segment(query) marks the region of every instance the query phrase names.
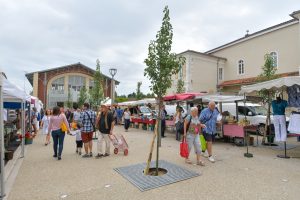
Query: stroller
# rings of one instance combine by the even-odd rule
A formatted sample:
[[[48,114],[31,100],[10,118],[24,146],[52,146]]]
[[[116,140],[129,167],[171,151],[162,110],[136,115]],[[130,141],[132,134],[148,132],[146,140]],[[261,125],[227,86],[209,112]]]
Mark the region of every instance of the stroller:
[[[110,139],[112,143],[115,148],[114,149],[114,154],[118,154],[119,151],[123,151],[125,156],[129,155],[128,154],[128,145],[125,139],[122,134],[118,134],[120,135],[112,135],[111,134]]]

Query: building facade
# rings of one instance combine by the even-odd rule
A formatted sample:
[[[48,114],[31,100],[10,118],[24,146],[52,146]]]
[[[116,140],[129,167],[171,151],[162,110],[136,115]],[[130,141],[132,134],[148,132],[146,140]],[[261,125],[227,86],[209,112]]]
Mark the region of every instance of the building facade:
[[[186,71],[182,73],[185,84],[185,90],[188,92],[198,92],[205,91],[211,93],[219,91],[232,94],[237,93],[242,85],[252,84],[256,82],[256,78],[262,71],[262,67],[265,61],[264,59],[266,54],[270,54],[273,60],[273,66],[277,68],[276,73],[280,76],[295,76],[299,75],[300,59],[300,24],[299,26],[300,11],[296,11],[291,14],[292,19],[287,21],[251,34],[247,34],[243,37],[231,42],[203,53],[192,51],[187,51],[180,54],[186,58],[186,63],[182,70]],[[173,93],[177,80],[174,76],[174,83],[168,93]],[[195,78],[198,79],[197,84],[193,84]],[[196,85],[201,83],[202,86]]]
[[[75,63],[77,64],[73,64],[55,68],[29,73],[25,75],[33,87],[33,95],[39,98],[43,102],[45,107],[50,108],[57,106],[65,106],[66,101],[77,102],[81,88],[85,87],[87,90],[91,89],[94,85],[93,77],[95,72],[96,71],[80,63]],[[112,96],[111,92],[114,85],[118,85],[120,83],[117,81],[112,82],[112,79],[107,76],[102,74],[103,80],[102,86],[104,91],[104,96],[111,98]]]

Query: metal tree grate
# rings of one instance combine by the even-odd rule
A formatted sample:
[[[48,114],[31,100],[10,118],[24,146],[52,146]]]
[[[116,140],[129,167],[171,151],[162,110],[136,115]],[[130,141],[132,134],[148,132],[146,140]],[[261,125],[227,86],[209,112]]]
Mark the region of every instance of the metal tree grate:
[[[166,185],[181,181],[195,177],[199,176],[200,174],[171,163],[162,160],[160,161],[159,162],[159,167],[162,168],[166,169],[168,171],[165,175],[159,176],[150,176],[144,175],[143,170],[145,169],[146,163],[144,163],[123,167],[113,169],[117,172],[130,182],[135,186],[141,191],[145,191],[160,187]],[[151,167],[155,167],[155,162],[151,162]]]

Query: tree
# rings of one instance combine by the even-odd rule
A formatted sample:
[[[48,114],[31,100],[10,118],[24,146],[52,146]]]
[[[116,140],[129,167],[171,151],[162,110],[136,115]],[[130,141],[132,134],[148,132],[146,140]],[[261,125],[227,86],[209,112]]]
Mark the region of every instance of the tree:
[[[166,93],[167,89],[171,87],[172,82],[172,75],[178,73],[181,65],[183,65],[185,61],[183,57],[177,57],[175,53],[171,53],[172,42],[173,36],[173,30],[171,22],[170,24],[169,10],[167,5],[163,10],[164,15],[163,18],[162,25],[156,36],[156,39],[151,41],[148,48],[148,57],[144,61],[147,66],[144,72],[144,76],[147,76],[150,80],[151,84],[150,88],[157,97],[158,102],[159,106],[159,111],[155,129],[155,133],[152,140],[146,169],[144,171],[145,175],[149,173],[149,168],[152,157],[152,154],[154,145],[154,141],[157,135],[156,173],[157,176],[158,174],[159,144],[160,144],[160,134],[161,130],[158,131],[158,126],[161,122],[161,110],[163,103],[163,97]]]
[[[180,78],[179,80],[178,78],[177,87],[177,91],[175,92],[179,93],[183,93],[184,91],[184,81]]]
[[[142,84],[142,82],[137,82],[137,88],[136,99],[138,100],[142,99],[144,95],[143,94],[140,89]]]
[[[79,94],[78,100],[78,104],[79,108],[81,108],[83,104],[87,101],[88,97],[87,99],[87,91],[86,87],[82,87]]]
[[[96,70],[94,74],[94,80],[93,78],[94,84],[94,86],[90,89],[89,93],[91,105],[92,107],[96,107],[96,106],[100,105],[101,101],[103,101],[104,97],[103,91],[103,87],[102,84],[103,80],[100,68],[100,62],[98,58],[96,61]]]
[[[278,75],[275,74],[277,70],[277,68],[273,66],[273,59],[271,55],[270,54],[266,54],[265,57],[265,62],[263,67],[262,65],[262,73],[258,76],[257,81],[260,82],[266,81],[278,78]],[[265,89],[260,91],[259,90],[258,94],[261,98],[264,105],[267,105],[268,109],[266,121],[265,126],[263,133],[263,137],[262,141],[263,145],[265,142],[266,134],[269,127],[270,130],[271,119],[270,120],[271,106],[271,102],[275,94],[275,91],[273,90],[267,90]],[[270,131],[268,132],[271,133]]]
[[[72,108],[73,104],[72,97],[71,89],[69,87],[68,89],[68,95],[67,99],[66,104],[68,108]]]

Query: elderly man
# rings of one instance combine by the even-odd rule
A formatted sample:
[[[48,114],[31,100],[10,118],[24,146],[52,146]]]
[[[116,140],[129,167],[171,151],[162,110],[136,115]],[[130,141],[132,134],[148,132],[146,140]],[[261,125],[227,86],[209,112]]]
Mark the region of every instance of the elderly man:
[[[97,122],[96,126],[97,126],[100,132],[100,135],[98,136],[97,149],[98,153],[95,158],[100,158],[105,157],[110,155],[110,135],[112,135],[115,122],[113,116],[112,112],[109,111],[106,105],[101,105],[101,109],[99,114],[97,118]],[[103,153],[102,144],[104,140],[105,144],[105,153]]]
[[[208,156],[208,160],[211,162],[215,162],[215,160],[212,155],[212,142],[214,139],[216,132],[216,127],[217,119],[219,112],[216,108],[215,104],[216,103],[212,101],[208,103],[208,108],[203,109],[201,113],[199,118],[202,124],[205,124],[206,128],[203,129],[203,135],[206,141],[207,145]]]

